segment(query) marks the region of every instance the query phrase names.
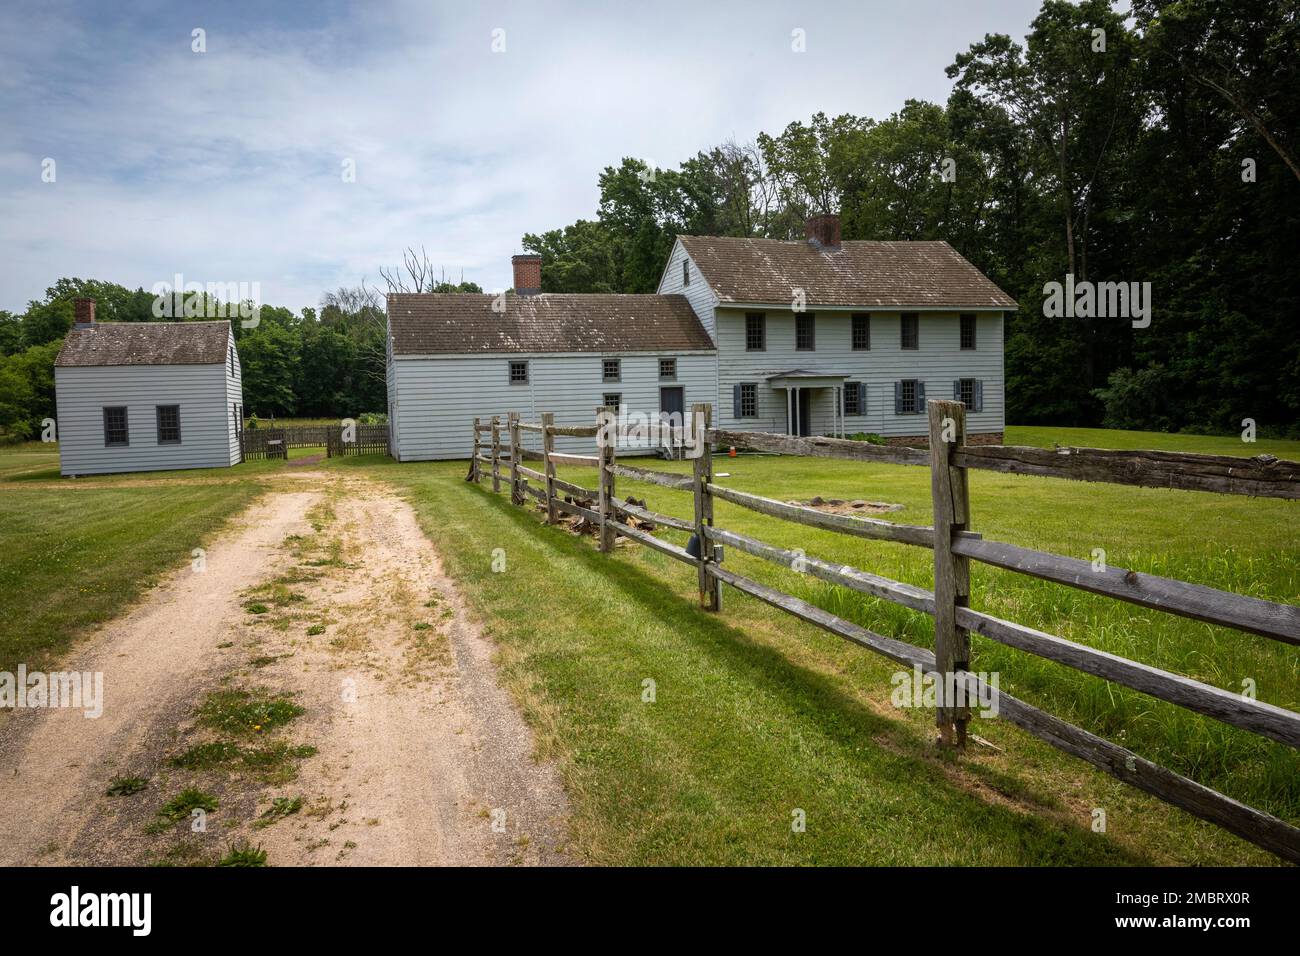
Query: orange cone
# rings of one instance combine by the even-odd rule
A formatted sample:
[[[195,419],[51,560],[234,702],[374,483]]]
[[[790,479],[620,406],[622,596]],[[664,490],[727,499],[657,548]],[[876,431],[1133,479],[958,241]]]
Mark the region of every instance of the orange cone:
[[[728,452],[728,456],[733,458],[737,457],[737,452],[735,446],[730,446]]]

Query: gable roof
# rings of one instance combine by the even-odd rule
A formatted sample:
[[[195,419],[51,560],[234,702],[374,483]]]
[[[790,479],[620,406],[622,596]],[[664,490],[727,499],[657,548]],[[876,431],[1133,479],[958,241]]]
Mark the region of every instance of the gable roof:
[[[598,352],[713,350],[714,346],[684,295],[553,294],[545,293],[522,296],[506,293],[504,312],[492,311],[496,295],[458,294],[389,294],[388,319],[394,354]]]
[[[789,304],[796,288],[804,289],[808,305],[881,308],[987,308],[1016,309],[1017,303],[944,241],[845,241],[837,248],[820,247],[806,241],[690,236],[677,237],[722,303]]]
[[[220,364],[226,362],[230,323],[226,319],[217,321],[96,323],[87,327],[74,327],[67,335],[55,361],[57,367]]]

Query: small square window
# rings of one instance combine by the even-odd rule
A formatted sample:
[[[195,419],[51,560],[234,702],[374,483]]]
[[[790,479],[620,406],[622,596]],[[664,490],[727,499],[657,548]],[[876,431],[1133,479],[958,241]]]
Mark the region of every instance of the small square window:
[[[740,383],[739,415],[743,418],[757,417],[757,383]]]
[[[845,384],[843,388],[843,415],[862,415],[862,394],[864,390],[861,383],[850,382]]]
[[[179,405],[161,405],[156,407],[157,440],[158,444],[179,444],[181,440]]]
[[[129,446],[128,414],[126,407],[104,407],[103,412],[104,440],[106,446]]]
[[[659,378],[667,380],[676,380],[676,362],[675,358],[661,358],[659,361]]]
[[[746,351],[765,351],[765,313],[746,313]]]
[[[915,313],[904,313],[901,317],[901,348],[905,350],[919,350],[919,316]]]
[[[616,382],[621,380],[620,367],[621,363],[619,359],[604,359],[602,362],[602,373],[603,381],[610,382]]]
[[[796,349],[806,351],[815,350],[815,314],[797,314],[796,319]]]
[[[852,314],[851,343],[852,350],[870,350],[870,315],[863,313]]]
[[[604,393],[602,396],[602,406],[614,409],[616,411],[622,407],[621,393]]]
[[[962,314],[960,317],[960,350],[972,350],[976,349],[976,316],[973,314]]]
[[[513,384],[518,383],[528,383],[528,365],[527,361],[511,361],[509,364],[509,382]]]

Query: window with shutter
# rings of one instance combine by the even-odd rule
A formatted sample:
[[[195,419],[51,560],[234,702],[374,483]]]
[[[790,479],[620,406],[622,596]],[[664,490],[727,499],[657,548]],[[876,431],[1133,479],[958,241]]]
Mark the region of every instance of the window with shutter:
[[[739,413],[738,417],[745,418],[757,417],[757,383],[742,383],[738,386],[739,392]]]
[[[849,382],[843,386],[843,415],[863,415],[862,405],[863,383]]]

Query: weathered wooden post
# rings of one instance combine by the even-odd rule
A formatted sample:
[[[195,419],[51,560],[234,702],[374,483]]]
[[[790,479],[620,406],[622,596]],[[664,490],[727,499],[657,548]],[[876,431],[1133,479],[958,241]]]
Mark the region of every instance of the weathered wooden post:
[[[598,406],[597,410],[596,427],[598,480],[599,550],[606,553],[612,551],[614,538],[613,487],[613,475],[610,467],[613,463],[613,450],[616,439],[616,411],[612,417],[608,406]]]
[[[969,559],[954,554],[952,548],[953,536],[969,527],[969,502],[967,469],[952,466],[952,454],[965,443],[965,406],[959,401],[933,400],[927,403],[932,487],[934,537],[935,657],[942,695],[936,718],[940,734],[939,744],[945,747],[964,747],[970,709],[953,706],[952,691],[956,686],[955,671],[969,669],[970,649],[969,633],[956,624],[956,608],[969,605]]]
[[[690,432],[694,446],[690,449],[694,456],[694,479],[693,484],[695,532],[699,555],[697,563],[700,604],[702,608],[713,611],[721,611],[721,586],[718,579],[707,573],[707,565],[716,560],[716,548],[714,542],[706,536],[704,528],[713,526],[713,500],[706,487],[712,480],[712,448],[707,438],[707,431],[711,424],[711,404],[694,404],[691,413]]]
[[[500,416],[494,415],[491,420],[492,463],[491,468],[494,493],[499,492],[500,480],[499,462],[500,456]]]
[[[508,426],[510,446],[510,490],[512,503],[523,504],[524,496],[519,486],[518,464],[520,452],[520,433],[519,424],[520,414],[516,412],[508,412]]]
[[[543,427],[543,444],[546,499],[547,519],[547,524],[554,524],[557,519],[555,504],[555,466],[550,456],[555,447],[555,439],[551,430],[554,425],[554,413],[546,412],[541,414],[541,423]]]
[[[474,434],[473,439],[473,447],[471,460],[470,479],[476,483],[481,479],[480,457],[481,453],[480,426],[480,417],[475,417],[473,423]]]

